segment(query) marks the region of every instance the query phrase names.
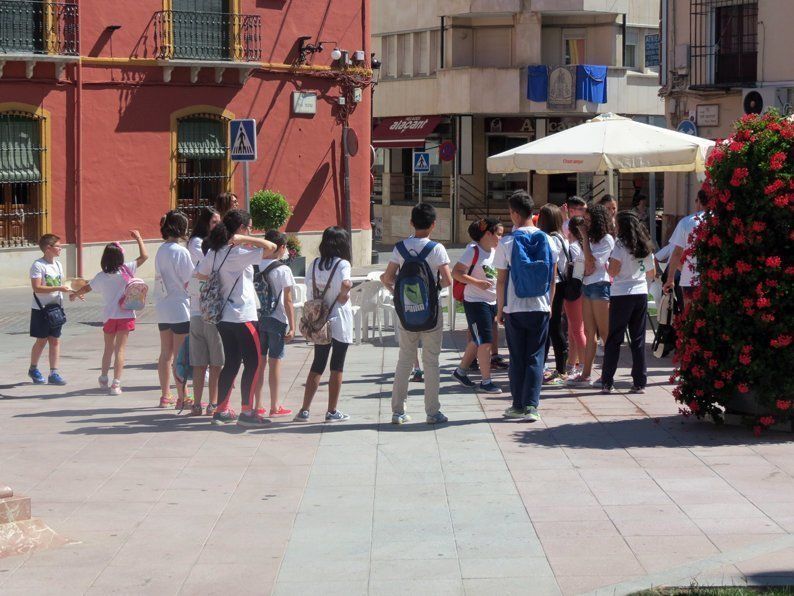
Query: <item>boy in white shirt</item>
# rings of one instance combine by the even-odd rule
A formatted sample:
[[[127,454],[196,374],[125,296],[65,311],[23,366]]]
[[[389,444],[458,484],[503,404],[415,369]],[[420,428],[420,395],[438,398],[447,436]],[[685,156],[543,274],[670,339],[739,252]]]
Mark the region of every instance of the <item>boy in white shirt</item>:
[[[60,238],[53,234],[44,234],[39,241],[39,246],[44,254],[31,265],[30,272],[31,285],[34,295],[32,303],[30,326],[30,336],[36,339],[31,351],[31,362],[28,374],[34,384],[44,384],[46,380],[38,368],[38,363],[46,345],[49,344],[49,355],[50,373],[46,382],[53,385],[66,385],[65,381],[58,372],[60,341],[62,326],[55,326],[50,323],[46,315],[45,307],[51,304],[63,305],[63,292],[71,292],[71,288],[65,286],[62,265],[56,259],[60,256],[61,250]]]
[[[440,377],[439,360],[443,336],[443,314],[439,305],[436,325],[432,330],[419,332],[407,331],[398,322],[399,354],[395,375],[392,396],[392,424],[403,424],[411,420],[405,411],[409,380],[420,341],[423,345],[422,358],[424,367],[426,420],[429,425],[447,422],[447,417],[440,411],[439,394]],[[410,254],[418,256],[431,241],[430,235],[435,227],[436,213],[432,205],[423,203],[412,208],[411,223],[415,230],[414,235],[403,241],[403,247]],[[444,247],[436,243],[425,259],[435,279],[440,279],[441,288],[452,286],[452,279],[449,265],[450,260]],[[395,247],[387,269],[381,277],[381,281],[390,291],[394,292],[397,275],[405,260],[399,249]]]

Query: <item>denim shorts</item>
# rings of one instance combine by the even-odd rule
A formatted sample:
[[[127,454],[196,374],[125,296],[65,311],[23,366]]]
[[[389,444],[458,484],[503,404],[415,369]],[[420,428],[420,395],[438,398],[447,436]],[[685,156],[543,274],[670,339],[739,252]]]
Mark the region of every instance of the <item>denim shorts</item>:
[[[493,342],[493,327],[496,314],[496,306],[483,302],[471,302],[465,301],[464,308],[472,341],[478,346],[485,344],[489,344]]]
[[[270,358],[279,360],[284,358],[285,352],[285,336],[288,325],[272,317],[267,317],[259,320],[259,334],[261,350],[262,355]]]
[[[585,285],[583,287],[583,296],[589,300],[598,301],[609,301],[610,297],[610,293],[611,283],[607,281],[603,281]]]

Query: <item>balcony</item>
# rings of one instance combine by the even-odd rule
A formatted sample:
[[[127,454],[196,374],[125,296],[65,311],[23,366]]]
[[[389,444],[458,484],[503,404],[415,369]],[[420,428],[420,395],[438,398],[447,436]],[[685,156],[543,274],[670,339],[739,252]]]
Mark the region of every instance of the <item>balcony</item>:
[[[536,12],[545,13],[571,12],[592,13],[624,14],[629,11],[629,0],[531,0],[531,10]]]
[[[0,0],[0,77],[6,62],[21,61],[26,63],[26,73],[28,78],[32,78],[35,65],[40,62],[56,63],[56,73],[59,78],[66,64],[79,60],[78,33],[78,5],[70,2],[59,3],[40,0]]]
[[[521,0],[439,0],[437,12],[440,16],[498,15],[515,14],[522,12],[523,9]]]

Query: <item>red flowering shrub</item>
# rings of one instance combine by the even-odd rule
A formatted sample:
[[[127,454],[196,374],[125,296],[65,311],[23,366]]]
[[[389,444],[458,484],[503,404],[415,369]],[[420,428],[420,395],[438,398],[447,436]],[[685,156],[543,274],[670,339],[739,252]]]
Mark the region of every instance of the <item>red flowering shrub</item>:
[[[735,134],[728,140],[718,142],[708,161],[707,177],[704,185],[708,198],[704,220],[692,234],[693,246],[689,254],[696,258],[700,286],[677,323],[678,333],[675,379],[680,383],[673,392],[683,415],[708,416],[721,422],[725,404],[734,396],[751,392],[770,413],[750,422],[755,434],[794,413],[794,348],[791,344],[794,327],[794,265],[792,257],[794,253],[794,192],[794,123],[772,112],[761,116],[745,116],[737,123]]]

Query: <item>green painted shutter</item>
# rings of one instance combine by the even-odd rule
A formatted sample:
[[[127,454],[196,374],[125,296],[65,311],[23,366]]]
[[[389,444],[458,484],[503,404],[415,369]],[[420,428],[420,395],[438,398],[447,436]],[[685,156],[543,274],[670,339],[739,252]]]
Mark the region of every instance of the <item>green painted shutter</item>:
[[[39,122],[35,120],[17,116],[0,116],[0,183],[29,182],[41,182],[40,156],[42,151],[39,140]]]
[[[16,2],[4,1],[0,2],[0,52],[42,52],[44,42],[43,13],[43,1]]]
[[[229,43],[230,18],[227,0],[173,0],[174,57],[185,59],[228,60],[231,55]]]
[[[178,153],[180,158],[193,159],[222,159],[226,157],[227,151],[225,139],[224,122],[204,118],[179,121],[178,132]]]

